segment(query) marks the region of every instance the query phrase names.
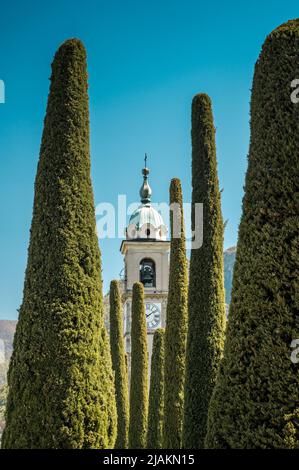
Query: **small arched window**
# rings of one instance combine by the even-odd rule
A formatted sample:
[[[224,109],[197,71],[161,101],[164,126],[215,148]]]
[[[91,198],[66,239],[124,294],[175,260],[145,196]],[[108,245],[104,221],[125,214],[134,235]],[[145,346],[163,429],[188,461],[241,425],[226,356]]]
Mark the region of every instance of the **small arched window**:
[[[145,287],[155,287],[156,285],[156,275],[155,264],[153,260],[149,259],[143,259],[140,264],[140,281],[144,286]]]

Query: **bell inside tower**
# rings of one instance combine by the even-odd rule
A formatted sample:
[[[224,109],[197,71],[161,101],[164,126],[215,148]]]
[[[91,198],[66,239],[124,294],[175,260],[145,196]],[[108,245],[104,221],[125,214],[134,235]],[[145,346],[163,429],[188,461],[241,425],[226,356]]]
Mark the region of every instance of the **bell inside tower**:
[[[140,264],[140,281],[144,286],[145,287],[155,287],[156,283],[156,275],[155,264],[153,260],[149,259],[143,259]]]

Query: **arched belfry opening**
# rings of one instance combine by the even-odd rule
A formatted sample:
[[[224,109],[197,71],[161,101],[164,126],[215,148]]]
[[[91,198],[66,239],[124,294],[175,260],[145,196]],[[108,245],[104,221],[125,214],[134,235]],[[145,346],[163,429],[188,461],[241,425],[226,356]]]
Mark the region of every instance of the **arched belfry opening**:
[[[156,287],[156,268],[155,263],[152,259],[146,258],[144,258],[140,263],[140,281],[144,286],[145,287]]]

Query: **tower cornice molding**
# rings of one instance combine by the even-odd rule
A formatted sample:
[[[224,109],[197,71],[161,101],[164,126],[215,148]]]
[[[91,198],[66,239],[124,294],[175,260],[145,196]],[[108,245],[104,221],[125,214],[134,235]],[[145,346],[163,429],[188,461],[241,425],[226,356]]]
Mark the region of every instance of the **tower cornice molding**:
[[[141,248],[142,245],[146,245],[147,249],[151,248],[155,250],[159,250],[162,246],[164,250],[166,249],[170,249],[170,241],[168,240],[145,239],[135,239],[133,240],[122,240],[121,247],[120,245],[120,250],[122,254],[125,254],[128,248],[131,247]]]

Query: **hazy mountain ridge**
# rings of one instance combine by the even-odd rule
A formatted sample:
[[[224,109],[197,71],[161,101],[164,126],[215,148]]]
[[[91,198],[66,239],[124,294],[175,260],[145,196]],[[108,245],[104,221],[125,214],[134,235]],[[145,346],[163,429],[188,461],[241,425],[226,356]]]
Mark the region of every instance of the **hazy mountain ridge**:
[[[0,386],[6,383],[6,373],[9,361],[12,353],[13,347],[13,339],[16,327],[17,321],[15,320],[0,320]]]
[[[5,349],[5,359],[9,359],[11,355],[13,347],[13,337],[15,332],[17,321],[15,320],[0,320],[0,340],[4,341]]]
[[[7,392],[6,379],[9,361],[12,353],[13,347],[13,340],[16,327],[17,321],[13,320],[0,320],[0,438],[4,427],[5,409],[5,405]]]

